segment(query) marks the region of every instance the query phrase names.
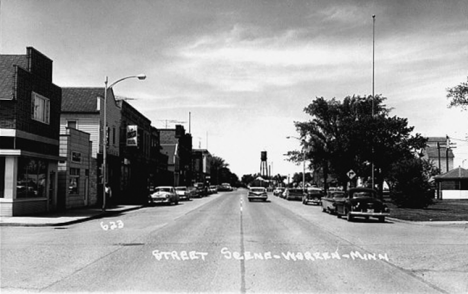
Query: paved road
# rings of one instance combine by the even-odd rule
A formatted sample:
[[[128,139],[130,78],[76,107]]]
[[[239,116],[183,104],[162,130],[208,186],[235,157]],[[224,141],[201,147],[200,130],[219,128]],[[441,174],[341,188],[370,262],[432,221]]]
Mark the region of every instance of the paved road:
[[[261,292],[363,293],[394,293],[398,292],[421,293],[468,293],[468,230],[460,226],[439,227],[415,225],[389,221],[385,223],[357,221],[353,223],[322,213],[320,207],[306,206],[297,201],[288,201],[271,196],[268,202],[247,202],[246,189],[214,195],[173,206],[161,206],[149,207],[115,216],[81,223],[62,228],[1,227],[1,282],[2,292],[16,291],[37,292],[93,292],[97,291],[124,292]],[[102,225],[113,226],[104,231]]]

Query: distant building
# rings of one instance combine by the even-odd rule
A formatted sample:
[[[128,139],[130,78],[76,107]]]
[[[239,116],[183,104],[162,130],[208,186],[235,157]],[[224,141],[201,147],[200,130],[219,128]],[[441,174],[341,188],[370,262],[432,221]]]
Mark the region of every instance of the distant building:
[[[29,46],[25,55],[0,55],[0,216],[31,215],[55,210],[57,205],[57,171],[59,158],[59,134],[62,90],[52,82],[52,60],[33,48]]]
[[[423,158],[427,159],[433,163],[435,167],[439,168],[441,173],[444,173],[454,168],[454,155],[451,149],[446,149],[447,137],[428,137],[427,147],[423,151]]]
[[[211,177],[210,179],[211,171],[211,160],[212,156],[208,150],[204,149],[193,149],[192,154],[192,160],[193,182],[201,182],[206,183],[207,181],[211,183]]]
[[[451,170],[448,172],[434,177],[436,182],[439,193],[439,198],[444,199],[468,199],[468,170],[460,167]]]
[[[167,183],[168,185],[181,186],[189,186],[192,182],[192,138],[191,134],[185,133],[185,128],[181,125],[176,125],[176,129],[160,129],[160,142],[162,149],[162,153],[168,155],[168,170],[173,173],[173,183]]]

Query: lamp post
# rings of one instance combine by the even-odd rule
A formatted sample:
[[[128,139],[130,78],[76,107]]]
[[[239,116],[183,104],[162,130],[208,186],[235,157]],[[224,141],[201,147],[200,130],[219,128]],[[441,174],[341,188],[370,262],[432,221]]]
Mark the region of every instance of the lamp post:
[[[302,148],[301,154],[302,152],[303,166],[303,183],[302,188],[304,193],[305,191],[305,155],[304,148]],[[294,138],[300,140],[301,140],[300,138],[292,136],[288,136],[286,137],[287,139]]]
[[[105,82],[104,102],[103,111],[103,115],[102,138],[102,147],[103,159],[102,166],[103,196],[103,203],[102,210],[105,211],[106,207],[106,196],[107,174],[106,166],[107,154],[107,120],[106,122],[107,116],[107,95],[108,89],[110,89],[116,84],[124,80],[133,78],[137,78],[140,80],[146,79],[146,75],[142,74],[137,75],[129,76],[120,79],[114,82],[108,87],[108,78],[106,75]]]

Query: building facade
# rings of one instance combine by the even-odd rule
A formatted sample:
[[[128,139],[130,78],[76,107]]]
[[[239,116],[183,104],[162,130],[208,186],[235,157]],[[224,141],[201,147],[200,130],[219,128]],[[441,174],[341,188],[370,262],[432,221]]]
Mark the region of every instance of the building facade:
[[[58,189],[57,210],[63,210],[91,206],[97,204],[96,191],[96,187],[95,183],[91,184],[90,179],[90,171],[93,166],[91,154],[92,150],[92,143],[90,140],[90,134],[73,128],[66,127],[65,132],[60,135],[60,154],[65,160],[59,161],[58,168]]]
[[[32,47],[28,47],[25,55],[0,55],[0,215],[5,216],[32,215],[55,210],[57,205],[57,173],[59,157],[59,134],[62,90],[52,82],[53,61]]]
[[[173,173],[173,181],[172,185],[177,186],[190,186],[192,183],[192,138],[191,134],[187,133],[182,125],[176,125],[175,129],[160,129],[160,141],[162,148],[162,152],[168,156],[168,170]]]
[[[454,168],[454,155],[451,149],[447,149],[447,137],[429,137],[428,139],[427,146],[425,150],[423,150],[423,158],[427,159],[432,162],[435,167],[439,168],[441,173],[445,173]]]
[[[147,203],[149,193],[151,148],[151,121],[124,100],[118,100],[117,103],[121,109],[120,153],[121,157],[121,175],[120,184],[121,198],[119,202],[129,204],[142,204]]]
[[[63,133],[66,127],[77,129],[90,134],[90,141],[92,141],[91,166],[89,179],[92,186],[96,186],[97,198],[97,204],[99,207],[102,203],[103,187],[103,182],[101,170],[103,159],[103,135],[104,103],[106,103],[106,120],[107,128],[106,132],[107,136],[105,140],[106,144],[106,154],[107,170],[106,168],[107,181],[111,187],[113,192],[113,197],[120,200],[120,181],[121,171],[120,148],[120,132],[121,112],[120,108],[117,104],[112,88],[108,89],[107,97],[107,101],[104,101],[104,87],[64,87],[62,90],[62,111],[60,121],[60,128]]]

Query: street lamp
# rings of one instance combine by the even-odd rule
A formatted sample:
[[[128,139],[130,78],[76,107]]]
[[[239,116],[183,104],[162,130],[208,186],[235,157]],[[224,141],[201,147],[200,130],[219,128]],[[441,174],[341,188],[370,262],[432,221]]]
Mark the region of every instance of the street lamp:
[[[305,155],[304,148],[302,148],[302,152],[300,153],[302,153],[303,163],[303,183],[302,188],[304,193],[305,191]],[[287,139],[294,138],[300,140],[301,140],[300,138],[292,136],[288,136],[286,137]]]
[[[106,203],[106,195],[107,173],[106,167],[107,151],[107,123],[106,119],[107,113],[107,95],[108,89],[110,89],[116,84],[124,80],[133,78],[137,78],[140,80],[146,79],[146,75],[142,74],[137,75],[129,76],[120,79],[116,81],[109,86],[108,85],[108,76],[106,76],[105,81],[104,103],[103,116],[102,142],[103,163],[102,164],[103,194],[103,203],[102,210],[105,211]]]

